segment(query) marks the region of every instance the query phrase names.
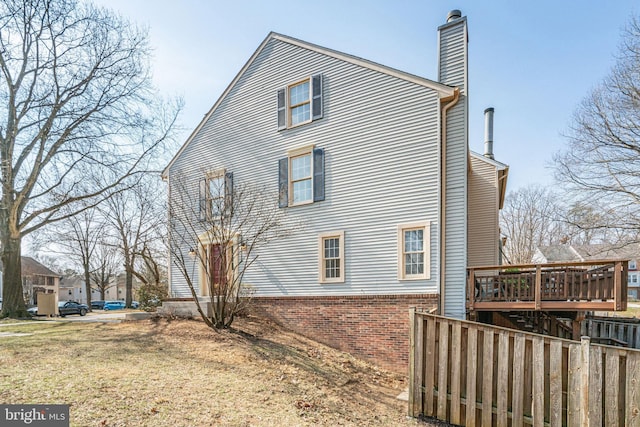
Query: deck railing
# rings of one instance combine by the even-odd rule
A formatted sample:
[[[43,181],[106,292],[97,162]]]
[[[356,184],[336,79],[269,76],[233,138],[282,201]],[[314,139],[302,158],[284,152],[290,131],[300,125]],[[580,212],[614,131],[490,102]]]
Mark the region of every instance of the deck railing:
[[[588,310],[626,311],[627,295],[627,261],[600,261],[565,263],[506,265],[501,266],[471,267],[467,269],[468,275],[467,302],[469,310],[543,310],[558,311],[569,310],[573,311]]]

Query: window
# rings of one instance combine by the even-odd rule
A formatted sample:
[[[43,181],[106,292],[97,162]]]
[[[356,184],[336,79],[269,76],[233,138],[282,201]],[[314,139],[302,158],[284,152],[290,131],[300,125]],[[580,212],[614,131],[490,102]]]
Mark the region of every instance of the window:
[[[430,224],[427,222],[420,222],[416,223],[404,224],[398,226],[398,279],[402,280],[425,279],[430,279],[430,258],[429,254],[430,232]]]
[[[219,170],[208,174],[205,178],[200,181],[200,220],[203,221],[214,219],[221,216],[230,214],[232,193],[233,189],[233,173]]]
[[[310,85],[308,79],[307,81],[294,85],[289,88],[289,97],[288,101],[289,109],[289,122],[292,127],[310,120],[310,98],[311,98],[309,89]]]
[[[628,269],[631,270],[636,270],[637,268],[637,264],[636,260],[630,260],[628,264]]]
[[[288,151],[288,157],[280,159],[279,164],[279,206],[284,207],[311,203],[324,200],[324,150],[311,145]]]
[[[319,235],[319,281],[322,283],[344,283],[344,271],[345,267],[344,258],[344,232],[332,232],[330,233],[323,233]]]
[[[291,172],[291,178],[290,176],[292,195],[292,203],[297,204],[312,201],[312,179],[311,152],[302,155],[290,158]]]
[[[323,117],[323,105],[322,94],[323,90],[322,75],[318,74],[310,77],[281,89],[277,93],[278,130],[282,130],[304,124]]]

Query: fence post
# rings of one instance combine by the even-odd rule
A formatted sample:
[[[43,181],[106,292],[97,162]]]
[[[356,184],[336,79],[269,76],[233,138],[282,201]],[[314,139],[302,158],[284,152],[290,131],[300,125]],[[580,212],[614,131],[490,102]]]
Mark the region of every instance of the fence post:
[[[534,290],[535,294],[535,310],[538,311],[540,310],[541,302],[541,293],[542,291],[541,286],[542,288],[541,281],[541,265],[539,264],[537,265],[536,265],[535,288]]]
[[[589,387],[590,365],[590,337],[581,337],[581,358],[580,381],[581,386],[580,397],[580,425],[583,427],[589,427]]]
[[[474,310],[475,296],[475,272],[473,268],[468,269],[468,288],[469,304],[469,308],[470,312]]]
[[[412,417],[417,417],[418,415],[416,406],[415,385],[415,351],[416,347],[415,342],[415,317],[416,319],[415,311],[415,307],[411,307],[409,310],[409,324],[410,328],[409,337],[409,388],[409,396],[408,415]]]
[[[614,290],[613,288],[614,296],[615,311],[621,311],[622,309],[622,265],[621,261],[616,261],[614,265]]]

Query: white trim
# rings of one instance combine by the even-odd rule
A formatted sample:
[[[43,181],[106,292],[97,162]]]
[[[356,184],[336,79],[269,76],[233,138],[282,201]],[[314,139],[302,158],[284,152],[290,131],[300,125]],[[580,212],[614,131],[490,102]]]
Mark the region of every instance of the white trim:
[[[430,271],[431,267],[430,221],[421,221],[419,222],[405,223],[397,225],[397,274],[398,280],[429,280],[431,277]],[[423,274],[409,275],[405,274],[404,255],[404,230],[421,229],[423,230]]]
[[[288,171],[288,207],[310,204],[314,202],[314,162],[313,151],[316,146],[312,144],[287,151]],[[295,182],[299,182],[309,180],[311,183],[311,199],[298,202],[294,202],[294,191],[293,186],[294,182],[292,178],[293,169],[292,164],[292,160],[299,157],[303,157],[304,156],[310,156],[310,173],[309,178],[302,179]]]
[[[345,254],[344,231],[336,231],[334,232],[326,232],[318,234],[318,279],[319,283],[345,283]],[[327,278],[325,274],[326,272],[324,264],[325,259],[324,256],[324,241],[331,238],[337,238],[339,243],[339,255],[338,259],[340,260],[340,276],[336,278]]]

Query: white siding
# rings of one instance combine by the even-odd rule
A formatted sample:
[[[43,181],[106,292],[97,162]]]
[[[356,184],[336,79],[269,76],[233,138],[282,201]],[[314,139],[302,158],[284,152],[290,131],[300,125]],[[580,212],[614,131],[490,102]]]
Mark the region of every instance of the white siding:
[[[438,291],[438,207],[439,147],[438,96],[432,89],[277,40],[270,40],[169,169],[169,178],[179,171],[190,174],[194,192],[198,175],[206,169],[224,168],[233,172],[235,181],[268,183],[277,193],[278,179],[278,161],[289,149],[310,144],[325,149],[325,201],[286,209],[290,216],[305,223],[304,229],[285,239],[271,243],[260,251],[258,261],[244,279],[256,289],[256,295],[342,295],[431,293]],[[309,124],[277,132],[276,90],[315,73],[322,73],[324,78],[324,118]],[[431,280],[397,281],[397,224],[416,221],[431,221]],[[319,284],[317,234],[330,231],[345,231],[346,276],[344,284]],[[174,296],[191,296],[179,274],[173,267],[171,279]]]
[[[465,318],[466,262],[467,249],[466,245],[467,181],[468,133],[467,126],[467,35],[466,18],[462,18],[439,27],[439,82],[460,88],[460,98],[457,104],[449,110],[447,117],[446,132],[445,223],[445,264],[444,315],[452,317]]]

